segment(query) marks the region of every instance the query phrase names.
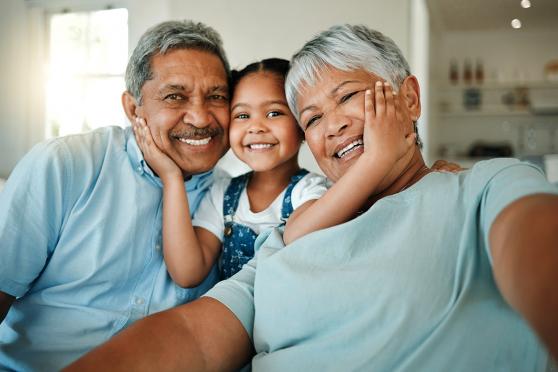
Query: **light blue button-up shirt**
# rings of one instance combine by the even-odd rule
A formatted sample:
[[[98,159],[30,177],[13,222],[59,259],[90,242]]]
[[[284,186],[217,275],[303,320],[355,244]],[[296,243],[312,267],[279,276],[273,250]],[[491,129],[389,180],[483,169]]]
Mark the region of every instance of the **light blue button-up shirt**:
[[[145,162],[129,128],[106,127],[87,134],[64,137],[37,145],[24,157],[13,172],[0,195],[0,291],[17,297],[0,328],[0,369],[56,371],[103,342],[134,321],[147,315],[198,298],[218,280],[215,269],[197,289],[182,289],[174,284],[167,273],[162,254],[162,184]],[[185,184],[192,214],[212,181],[213,175],[209,172],[193,177]]]

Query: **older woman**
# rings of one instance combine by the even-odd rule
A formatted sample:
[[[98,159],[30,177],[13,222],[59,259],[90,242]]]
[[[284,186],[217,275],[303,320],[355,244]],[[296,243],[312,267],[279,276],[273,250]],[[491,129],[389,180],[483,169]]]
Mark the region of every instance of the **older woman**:
[[[217,370],[239,368],[254,354],[251,367],[262,371],[278,370],[544,370],[550,362],[549,352],[558,357],[558,190],[547,182],[538,169],[510,158],[484,162],[461,174],[436,173],[427,168],[417,147],[399,160],[386,176],[378,192],[371,194],[360,215],[347,223],[312,233],[284,247],[280,231],[275,230],[260,239],[259,255],[232,278],[217,285],[205,298],[143,320],[76,364],[76,369],[100,369],[105,362],[113,369],[198,369]],[[321,168],[334,182],[340,180],[366,150],[361,141],[367,122],[364,117],[364,92],[374,88],[377,81],[387,81],[399,90],[394,98],[407,121],[409,133],[420,114],[419,86],[397,46],[386,36],[362,26],[338,26],[326,31],[309,42],[294,56],[287,83],[290,105],[299,118],[309,146]],[[349,143],[355,146],[349,156],[338,151]]]

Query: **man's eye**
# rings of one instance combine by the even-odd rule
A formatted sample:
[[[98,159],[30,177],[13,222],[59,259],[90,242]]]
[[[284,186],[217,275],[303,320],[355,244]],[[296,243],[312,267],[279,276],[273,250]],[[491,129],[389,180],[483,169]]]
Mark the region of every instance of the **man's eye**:
[[[277,117],[278,116],[283,115],[283,113],[279,111],[271,111],[267,113],[266,117],[269,118]]]
[[[341,97],[340,102],[343,103],[347,101],[352,98],[352,97],[358,93],[358,91],[356,91],[347,94]]]
[[[317,122],[321,117],[321,115],[316,115],[312,117],[306,122],[305,129],[307,129],[313,125],[317,123]]]
[[[185,98],[185,97],[179,94],[178,94],[172,93],[174,94],[170,94],[165,97],[165,100],[175,101],[184,100]]]
[[[229,100],[228,99],[227,96],[215,94],[208,97],[212,100],[225,101]]]

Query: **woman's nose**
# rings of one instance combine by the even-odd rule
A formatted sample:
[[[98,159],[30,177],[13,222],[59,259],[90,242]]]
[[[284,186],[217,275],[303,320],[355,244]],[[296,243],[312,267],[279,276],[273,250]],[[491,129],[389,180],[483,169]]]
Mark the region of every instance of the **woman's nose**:
[[[350,126],[350,119],[346,116],[333,113],[326,118],[326,133],[328,137],[334,137],[339,135],[343,133],[345,129]]]

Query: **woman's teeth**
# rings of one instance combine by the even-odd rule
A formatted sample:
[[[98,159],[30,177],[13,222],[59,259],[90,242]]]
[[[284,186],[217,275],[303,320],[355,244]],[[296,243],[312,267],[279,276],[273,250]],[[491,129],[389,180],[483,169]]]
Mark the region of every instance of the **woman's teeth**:
[[[208,138],[199,139],[179,138],[177,139],[181,142],[185,143],[189,145],[196,146],[201,146],[206,145],[210,142],[211,138],[212,137],[206,137]]]
[[[337,157],[341,158],[348,154],[350,152],[358,148],[358,147],[363,145],[363,140],[361,139],[359,139],[352,142],[336,153]]]

